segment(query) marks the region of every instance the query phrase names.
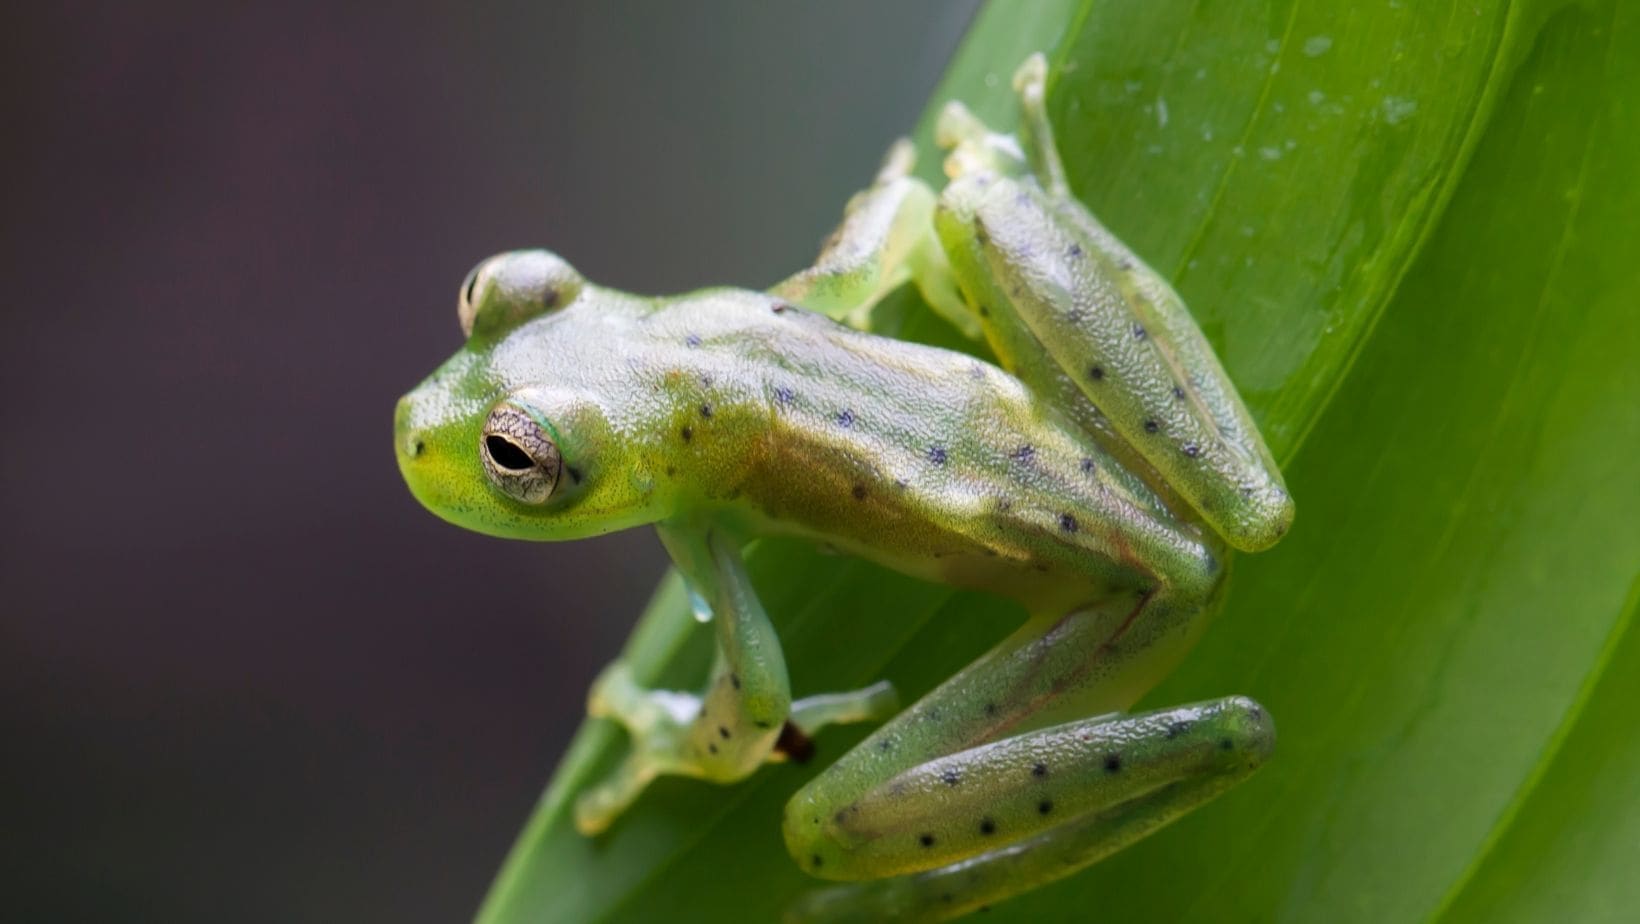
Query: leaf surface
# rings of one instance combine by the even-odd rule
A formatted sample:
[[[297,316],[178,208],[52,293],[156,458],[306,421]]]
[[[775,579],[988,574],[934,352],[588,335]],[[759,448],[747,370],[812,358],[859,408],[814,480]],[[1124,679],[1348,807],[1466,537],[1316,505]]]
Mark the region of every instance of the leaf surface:
[[[1113,230],[1173,280],[1208,334],[1284,465],[1300,511],[1294,530],[1273,552],[1238,559],[1228,604],[1200,648],[1146,703],[1160,705],[1244,692],[1269,706],[1281,732],[1276,757],[1255,779],[1158,835],[1076,877],[997,907],[991,920],[1071,920],[1094,908],[1114,920],[1589,919],[1640,900],[1640,881],[1620,865],[1640,838],[1632,781],[1640,768],[1635,719],[1640,633],[1630,629],[1640,565],[1640,269],[1635,216],[1640,214],[1640,19],[1624,3],[1100,3],[991,4],[952,63],[919,129],[925,175],[939,171],[925,140],[938,105],[959,98],[995,124],[1011,125],[1010,72],[1033,49],[1051,53],[1050,105],[1075,190]],[[614,728],[590,723],[577,738],[481,911],[481,921],[770,920],[811,881],[787,859],[779,833],[782,802],[861,731],[827,732],[815,765],[774,767],[733,788],[664,779],[605,837],[581,839],[568,819],[573,792],[614,764],[625,744]],[[751,556],[754,578],[781,631],[797,695],[891,679],[915,697],[1003,636],[1020,615],[1009,603],[930,585],[787,543],[762,543]],[[653,679],[692,686],[707,668],[707,633],[677,616],[680,589],[670,581],[628,650]],[[952,344],[954,335],[905,294],[887,314],[899,335]]]

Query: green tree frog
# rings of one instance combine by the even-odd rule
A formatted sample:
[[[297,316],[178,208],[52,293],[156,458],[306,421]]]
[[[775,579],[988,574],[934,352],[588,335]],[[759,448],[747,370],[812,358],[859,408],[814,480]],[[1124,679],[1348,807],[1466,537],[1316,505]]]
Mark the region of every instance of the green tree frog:
[[[1155,830],[1244,779],[1271,751],[1274,726],[1259,704],[1240,696],[1135,714],[1124,711],[1170,670],[1197,638],[1224,584],[1228,551],[1266,549],[1287,530],[1294,508],[1275,464],[1221,365],[1172,289],[1070,194],[1044,109],[1045,63],[1037,54],[1014,77],[1022,114],[1018,136],[994,133],[958,103],[948,105],[937,127],[949,181],[938,193],[910,175],[911,145],[897,143],[873,185],[856,196],[814,265],[765,292],[722,288],[648,299],[592,285],[546,250],[507,252],[478,264],[458,296],[465,347],[397,405],[396,452],[403,476],[420,502],[451,522],[497,536],[561,541],[652,523],[694,595],[709,608],[719,653],[701,695],[644,689],[620,660],[603,671],[590,695],[590,714],[624,724],[633,742],[624,765],[578,798],[576,823],[588,835],[606,829],[659,773],[735,782],[831,722],[888,718],[895,707],[887,686],[793,700],[779,642],[743,567],[742,547],[757,536],[802,536],[918,577],[1015,597],[1031,615],[1012,635],[876,730],[795,794],[785,810],[784,839],[794,860],[815,877],[851,883],[814,891],[791,910],[793,920],[951,918],[1071,873]],[[957,328],[985,338],[1001,365],[861,331],[881,296],[909,281]]]

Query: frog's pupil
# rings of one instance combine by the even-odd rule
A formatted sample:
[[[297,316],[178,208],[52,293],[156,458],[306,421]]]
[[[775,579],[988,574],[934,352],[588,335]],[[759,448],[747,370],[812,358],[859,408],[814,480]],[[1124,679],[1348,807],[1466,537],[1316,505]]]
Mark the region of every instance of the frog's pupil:
[[[534,460],[523,450],[510,441],[500,436],[492,435],[486,437],[485,444],[488,453],[495,464],[505,469],[516,471],[528,470],[534,467]]]

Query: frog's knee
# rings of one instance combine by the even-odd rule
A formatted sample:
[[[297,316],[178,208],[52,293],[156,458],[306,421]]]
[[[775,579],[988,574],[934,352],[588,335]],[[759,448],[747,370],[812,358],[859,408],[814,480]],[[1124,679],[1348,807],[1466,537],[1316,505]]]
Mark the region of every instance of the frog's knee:
[[[1225,526],[1225,537],[1236,549],[1252,552],[1261,551],[1275,545],[1289,530],[1295,514],[1294,501],[1276,475],[1256,488],[1243,489],[1233,512],[1234,516]]]
[[[845,851],[836,836],[835,827],[837,809],[824,804],[807,787],[790,799],[786,806],[783,827],[783,834],[787,849],[792,858],[805,872],[817,877],[831,879],[845,879],[856,878],[847,874]]]

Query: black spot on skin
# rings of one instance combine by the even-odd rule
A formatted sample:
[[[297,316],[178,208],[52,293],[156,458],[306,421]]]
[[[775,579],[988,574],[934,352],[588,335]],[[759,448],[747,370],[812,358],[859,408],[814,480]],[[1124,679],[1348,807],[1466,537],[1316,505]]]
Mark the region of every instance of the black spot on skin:
[[[693,433],[692,428],[688,426],[683,426],[680,431],[680,434],[683,440],[686,442],[691,441]]]
[[[993,819],[987,818],[983,818],[979,825],[979,830],[982,835],[990,835],[996,832],[996,825]]]
[[[811,867],[817,869],[823,866],[823,858],[817,854],[811,855]]]
[[[704,387],[711,387],[714,381],[713,377],[709,374],[702,374],[699,378],[700,384]]]
[[[923,718],[927,721],[932,722],[936,722],[939,720],[940,716],[938,709],[931,708],[924,714]]]
[[[1048,773],[1048,766],[1044,763],[1038,762],[1033,766],[1032,771],[1033,776],[1040,778],[1045,777]]]
[[[987,716],[992,716],[996,715],[998,709],[997,704],[993,702],[985,703],[984,711]]]
[[[1219,745],[1221,750],[1229,751],[1234,749],[1234,743],[1233,739],[1227,737],[1220,740]]]
[[[565,469],[571,477],[574,483],[579,484],[582,480],[582,474],[578,468],[571,466],[565,466]]]
[[[1053,804],[1051,800],[1042,800],[1037,807],[1039,814],[1045,815],[1050,814],[1053,808]]]
[[[1072,244],[1067,251],[1068,256],[1075,258],[1082,256],[1082,248],[1077,244]]]
[[[731,673],[729,677],[733,689],[739,690],[741,687],[741,681],[737,674]]]
[[[866,487],[863,484],[857,483],[852,487],[851,493],[854,499],[859,500],[864,500],[867,495]]]
[[[1200,454],[1200,447],[1194,443],[1186,443],[1182,448],[1183,453],[1188,457],[1193,458],[1197,458]]]
[[[765,730],[773,727],[771,722],[764,720],[758,720],[753,723],[757,728]]]
[[[1120,771],[1122,764],[1120,755],[1112,753],[1106,756],[1103,764],[1104,768],[1107,773],[1115,773]]]
[[[728,740],[731,736],[730,731],[724,726],[719,726],[718,731],[721,738]]]
[[[550,309],[556,305],[558,300],[558,293],[556,289],[552,288],[543,289],[542,302],[544,307]]]
[[[938,446],[933,446],[928,449],[928,458],[931,463],[938,465],[944,465],[947,461],[947,452],[945,448]]]
[[[1248,487],[1241,490],[1241,493],[1244,498],[1252,498],[1255,492],[1253,488]]]
[[[943,903],[950,903],[954,901],[954,896],[950,893],[942,893],[939,900]]]
[[[851,410],[846,409],[837,414],[837,423],[844,428],[851,428],[855,421],[855,418]]]
[[[893,745],[892,741],[888,739],[883,739],[878,746],[880,751],[886,752],[892,749]]]
[[[960,773],[954,768],[945,769],[941,774],[941,780],[948,785],[955,786],[959,784],[961,779]]]
[[[685,341],[686,345],[691,348],[698,347],[701,342],[700,338],[694,334],[690,334],[686,336]]]
[[[839,825],[846,823],[847,814],[847,810],[840,810],[834,814],[834,822]]]
[[[1080,463],[1080,468],[1083,473],[1089,473],[1093,472],[1095,465],[1094,460],[1090,457],[1084,457]]]
[[[1160,428],[1159,422],[1153,419],[1146,419],[1143,424],[1145,431],[1153,434],[1158,432]]]
[[[792,404],[794,399],[794,395],[791,389],[783,386],[775,388],[775,396],[777,403],[784,406],[788,406]]]
[[[1070,513],[1060,514],[1059,521],[1060,528],[1064,531],[1070,533],[1074,533],[1078,531],[1078,522]]]
[[[989,317],[990,313],[988,308],[981,304],[978,308],[978,314],[983,318]]]
[[[1167,730],[1166,737],[1171,740],[1189,731],[1193,723],[1189,721],[1177,721],[1169,725]]]
[[[711,418],[713,413],[712,408],[709,404],[702,404],[699,410],[702,418],[709,419]]]
[[[1095,365],[1089,368],[1088,374],[1090,379],[1097,381],[1102,381],[1105,376],[1105,372],[1101,366]]]
[[[1175,386],[1172,390],[1173,395],[1176,400],[1184,400],[1185,396],[1185,392],[1183,388],[1179,386]]]
[[[710,743],[708,747],[709,752],[714,755],[718,753],[718,746],[714,743]]]
[[[1011,458],[1016,461],[1024,463],[1029,462],[1034,458],[1035,452],[1034,447],[1029,445],[1023,445],[1014,450],[1011,454]]]
[[[1065,312],[1065,320],[1069,323],[1074,324],[1078,324],[1084,319],[1084,312],[1078,308],[1071,308]]]
[[[665,467],[665,474],[670,477],[676,475],[676,470],[675,466],[669,465]]]
[[[792,306],[782,302],[776,302],[771,305],[771,311],[775,314],[781,314],[788,310],[790,310]]]
[[[1143,325],[1139,324],[1134,324],[1132,330],[1134,339],[1139,340],[1145,339],[1147,335],[1147,331]]]
[[[919,836],[919,842],[924,848],[932,847],[935,842],[935,837],[930,833],[925,833]]]

